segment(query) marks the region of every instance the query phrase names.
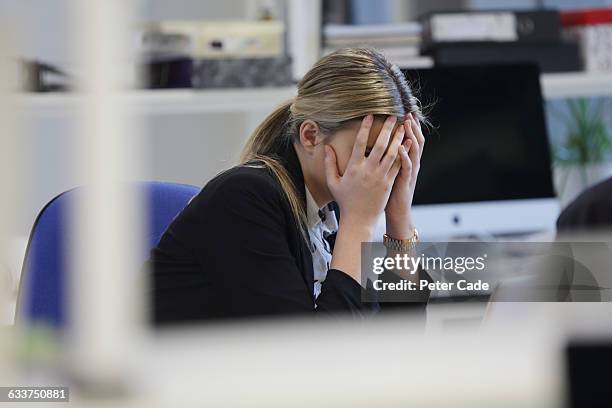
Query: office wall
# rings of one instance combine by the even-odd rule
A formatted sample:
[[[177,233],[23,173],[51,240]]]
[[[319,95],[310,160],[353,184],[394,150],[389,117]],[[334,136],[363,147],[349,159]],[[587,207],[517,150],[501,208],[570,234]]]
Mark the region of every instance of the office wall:
[[[51,1],[43,0],[0,0],[0,20],[4,29],[16,30],[18,40],[17,49],[21,57],[27,58],[38,59],[53,63],[63,63],[70,59],[71,50],[70,50],[72,34],[70,30],[70,10],[69,6],[72,0],[55,0]]]
[[[263,114],[247,117],[240,114],[206,115],[196,113],[155,116],[146,117],[143,126],[148,148],[146,152],[148,165],[142,179],[171,181],[200,185],[234,162],[242,144],[257,121]],[[68,110],[49,115],[46,111],[29,107],[21,111],[20,119],[21,131],[19,159],[22,178],[20,185],[23,196],[16,222],[16,236],[27,236],[37,213],[55,195],[82,183],[72,165],[75,140],[79,135],[75,134],[75,127]],[[40,60],[58,65],[73,72],[71,40],[74,34],[71,30],[70,3],[79,0],[0,0],[0,21],[4,27],[16,32],[18,57]],[[254,9],[246,6],[247,0],[204,1],[200,0],[141,0],[142,19],[181,18],[243,18]]]
[[[249,10],[247,2],[255,3],[258,0],[230,0],[216,1],[194,0],[140,0],[143,19],[158,19],[222,19],[245,18]]]
[[[250,118],[240,114],[217,114],[213,116],[200,114],[174,114],[147,117],[142,126],[147,148],[144,152],[146,165],[141,179],[179,182],[201,186],[216,174],[234,163],[241,146],[252,129]],[[16,236],[27,236],[37,214],[50,199],[62,192],[82,184],[82,179],[74,168],[75,142],[79,135],[75,133],[75,124],[64,115],[43,115],[35,112],[25,120],[21,120],[22,133],[19,156],[22,199],[16,221]]]

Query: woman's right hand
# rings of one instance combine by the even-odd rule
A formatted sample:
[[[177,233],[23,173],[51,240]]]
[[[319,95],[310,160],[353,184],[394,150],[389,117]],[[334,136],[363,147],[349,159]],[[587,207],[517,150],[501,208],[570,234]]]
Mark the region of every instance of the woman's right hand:
[[[325,146],[325,162],[327,183],[330,191],[340,208],[341,214],[341,224],[358,224],[373,229],[377,220],[384,210],[388,200],[396,177],[401,167],[401,162],[399,158],[399,150],[403,149],[404,127],[400,126],[392,137],[393,130],[397,120],[395,116],[388,116],[368,157],[366,156],[367,143],[373,121],[373,115],[368,115],[363,120],[344,174],[341,177],[338,170],[336,154],[331,146]]]

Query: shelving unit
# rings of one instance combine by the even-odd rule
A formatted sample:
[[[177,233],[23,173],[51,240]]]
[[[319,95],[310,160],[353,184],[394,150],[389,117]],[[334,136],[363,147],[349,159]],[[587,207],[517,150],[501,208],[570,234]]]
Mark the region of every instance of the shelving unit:
[[[194,90],[190,89],[178,90],[140,90],[125,93],[126,101],[128,105],[145,114],[191,114],[200,113],[204,114],[240,112],[255,112],[268,110],[272,108],[295,95],[296,89],[292,86],[278,88],[262,88],[211,90]],[[79,95],[64,93],[49,94],[24,94],[19,98],[20,107],[31,113],[50,115],[68,113],[79,105]]]
[[[291,86],[276,88],[223,89],[215,90],[145,90],[126,92],[127,102],[138,111],[147,114],[206,114],[240,112],[259,112],[269,110],[296,94],[296,88]],[[542,74],[542,87],[544,96],[548,99],[587,96],[612,96],[612,73],[563,73],[559,74]],[[23,94],[19,100],[21,107],[29,113],[49,115],[68,113],[79,104],[79,95],[56,93],[54,94]]]

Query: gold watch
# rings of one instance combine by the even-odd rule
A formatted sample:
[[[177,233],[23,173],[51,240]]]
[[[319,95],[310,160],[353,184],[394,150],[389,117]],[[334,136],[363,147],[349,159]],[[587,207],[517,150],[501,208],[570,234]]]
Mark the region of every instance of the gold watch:
[[[419,240],[418,232],[416,228],[414,228],[413,236],[410,238],[401,240],[393,238],[386,234],[383,235],[383,243],[387,249],[399,252],[405,252],[415,248]]]

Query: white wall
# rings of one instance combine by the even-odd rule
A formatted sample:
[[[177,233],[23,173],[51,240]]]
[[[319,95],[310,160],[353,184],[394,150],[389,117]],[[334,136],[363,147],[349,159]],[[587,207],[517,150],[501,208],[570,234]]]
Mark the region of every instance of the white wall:
[[[242,145],[254,127],[253,123],[264,115],[250,117],[239,114],[218,114],[214,115],[190,114],[186,115],[178,114],[145,117],[144,125],[145,142],[148,148],[144,153],[147,158],[145,171],[141,179],[177,182],[201,186],[219,172],[233,165],[237,159]],[[16,234],[20,236],[27,236],[37,214],[48,201],[58,194],[81,184],[80,175],[74,171],[73,162],[75,139],[80,136],[75,133],[74,124],[66,115],[51,116],[34,114],[31,110],[27,118],[22,117],[21,124],[23,130],[20,145],[19,159],[22,179],[20,184],[23,196],[17,217]]]
[[[18,44],[17,48],[20,56],[27,58],[38,59],[53,63],[61,63],[66,61],[70,54],[70,39],[72,35],[70,28],[69,4],[73,0],[0,0],[0,22],[4,28],[8,28],[17,32]]]
[[[170,0],[140,0],[142,5],[142,15],[144,19],[220,19],[245,18],[249,9],[247,3],[257,1],[255,0]]]

